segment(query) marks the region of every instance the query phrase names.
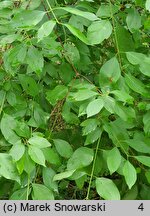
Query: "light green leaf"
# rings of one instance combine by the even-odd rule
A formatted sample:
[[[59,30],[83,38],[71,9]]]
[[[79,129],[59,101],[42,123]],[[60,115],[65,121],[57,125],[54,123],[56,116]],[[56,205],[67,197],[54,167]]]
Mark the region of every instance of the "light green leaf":
[[[145,95],[147,95],[147,90],[146,92],[145,86],[141,81],[130,74],[125,74],[125,80],[128,86],[134,91],[144,96]]]
[[[81,101],[86,100],[97,95],[98,95],[98,93],[93,91],[89,89],[82,89],[84,90],[80,90],[76,93],[74,93],[73,98],[77,101]]]
[[[41,21],[45,14],[45,12],[36,10],[24,10],[20,12],[15,15],[12,20],[12,25],[17,28],[24,28],[33,27],[39,23]]]
[[[54,175],[55,177],[56,172],[51,168],[47,167],[43,167],[43,171],[42,174],[44,185],[50,189],[56,192],[58,192],[58,186],[57,182],[54,182],[53,179]]]
[[[30,95],[34,97],[35,96],[38,94],[39,94],[39,88],[35,80],[31,77],[27,75],[23,74],[19,74],[18,77],[21,84],[25,92]]]
[[[86,37],[80,30],[69,24],[62,24],[67,27],[71,33],[79,39],[86,44],[89,44],[88,39]]]
[[[35,167],[35,163],[34,162],[29,155],[27,149],[26,150],[24,156],[23,160],[24,158],[23,163],[24,169],[26,172],[26,173],[30,175],[32,171],[33,171]],[[22,161],[22,158],[21,159]]]
[[[82,168],[87,166],[90,165],[93,160],[94,156],[94,153],[92,149],[85,147],[80,147],[76,150],[75,151],[69,160],[68,159],[67,168],[69,170],[74,170]]]
[[[71,146],[67,141],[60,139],[53,139],[54,143],[55,146],[57,151],[61,156],[66,158],[70,158],[73,153],[73,150]]]
[[[145,55],[141,53],[133,52],[126,52],[126,56],[129,62],[134,65],[140,64],[145,58]]]
[[[86,111],[87,113],[87,117],[90,117],[99,113],[103,107],[104,105],[103,99],[99,97],[99,98],[94,100],[88,104]]]
[[[44,61],[42,53],[36,48],[32,46],[31,45],[29,49],[28,49],[26,61],[27,61],[27,63],[31,69],[32,70],[36,72],[38,74],[40,74],[42,71],[44,65]]]
[[[130,140],[125,141],[130,147],[134,149],[138,152],[145,153],[149,153],[150,151],[150,147],[149,142],[150,144],[150,139],[145,136],[144,133],[136,132],[134,135],[133,139],[128,139]]]
[[[60,7],[60,9],[64,10],[71,13],[76,15],[79,16],[83,17],[91,21],[94,21],[99,19],[96,15],[90,12],[82,11],[76,8],[70,7]]]
[[[67,95],[68,89],[66,86],[60,85],[58,85],[52,90],[47,91],[46,95],[47,95],[46,97],[47,99],[53,106],[57,104],[56,103],[60,100],[61,100]]]
[[[107,161],[107,165],[111,175],[113,173],[119,168],[121,161],[121,156],[120,152],[117,147],[114,147],[113,149],[108,152]]]
[[[14,131],[15,127],[16,129],[17,122],[12,116],[5,114],[4,114],[1,120],[0,126],[1,130],[2,133],[5,138],[8,142],[12,144],[17,144],[15,143],[20,142],[20,137],[16,135],[16,133]]]
[[[101,68],[100,71],[99,78],[100,86],[105,86],[113,84],[111,83],[116,83],[121,76],[121,72],[120,67],[118,61],[116,57],[114,57],[112,58],[106,62],[105,63]]]
[[[99,124],[99,121],[95,118],[93,119],[86,119],[83,123],[82,121],[81,126],[83,126],[84,127],[82,131],[83,132],[83,136],[88,134],[95,130],[96,129],[98,124]]]
[[[133,165],[128,161],[126,161],[123,168],[123,174],[125,178],[125,180],[130,190],[132,187],[135,183],[137,179],[137,174],[135,169]]]
[[[103,17],[101,18],[107,17],[111,17],[112,15],[112,14],[116,13],[119,9],[119,7],[115,5],[111,5],[111,8],[110,5],[102,4],[101,5],[98,10],[96,14],[98,17]]]
[[[12,1],[8,1],[7,0],[0,2],[0,9],[7,8],[13,6],[13,2]]]
[[[131,32],[133,33],[134,31],[139,29],[141,26],[141,17],[139,13],[136,9],[130,9],[126,19],[127,25],[130,31]]]
[[[101,177],[103,178],[96,178],[96,188],[97,192],[100,196],[106,200],[120,200],[120,194],[118,189],[112,180],[105,178]]]
[[[138,161],[146,166],[150,167],[150,157],[146,156],[134,156],[134,159],[135,157]]]
[[[20,179],[17,171],[16,166],[12,159],[12,158],[9,154],[5,153],[0,153],[0,176],[3,176],[4,178],[17,181],[19,183],[20,183]]]
[[[27,141],[31,144],[31,145],[36,147],[39,148],[45,148],[51,146],[51,143],[48,142],[48,140],[42,137],[38,136],[34,136],[32,137]]]
[[[32,199],[35,200],[54,200],[54,196],[52,191],[45,186],[41,184],[34,184],[36,183],[32,184],[32,190],[33,188],[32,195]]]
[[[147,11],[148,10],[150,13],[150,0],[146,0],[145,6]]]
[[[133,104],[134,98],[127,93],[123,90],[119,91],[121,90],[114,90],[110,92],[110,93],[115,95],[117,100],[130,104]]]
[[[9,199],[10,200],[26,200],[27,198],[27,194],[29,197],[31,190],[27,190],[29,189],[26,187],[24,188],[22,188],[14,192]]]
[[[46,149],[42,149],[42,150],[44,154],[46,162],[47,161],[51,164],[53,164],[57,166],[60,166],[61,164],[61,160],[58,154],[54,148],[44,148]]]
[[[86,138],[85,143],[84,145],[88,145],[95,142],[96,141],[101,137],[102,131],[100,128],[96,128],[95,130],[88,134]]]
[[[66,171],[55,175],[53,179],[53,181],[57,181],[61,180],[65,178],[69,178],[68,177],[72,176],[72,174],[76,171],[74,170],[69,170],[71,171]]]
[[[17,161],[21,159],[24,154],[25,150],[25,146],[21,143],[17,144],[16,144],[11,147],[13,148],[11,148],[9,153],[15,161]]]
[[[38,43],[40,41],[45,37],[49,36],[53,30],[54,26],[55,28],[56,22],[57,21],[51,20],[46,22],[39,28],[38,33]]]
[[[145,134],[150,135],[150,111],[149,111],[143,116],[144,130]]]
[[[43,166],[45,166],[45,158],[43,152],[38,148],[34,146],[29,146],[28,149],[28,153],[31,158],[34,162]]]
[[[87,34],[87,38],[90,44],[91,45],[98,44],[102,42],[104,40],[109,38],[112,32],[112,28],[111,23],[107,20],[99,20],[101,21],[96,21],[91,24],[88,28]]]

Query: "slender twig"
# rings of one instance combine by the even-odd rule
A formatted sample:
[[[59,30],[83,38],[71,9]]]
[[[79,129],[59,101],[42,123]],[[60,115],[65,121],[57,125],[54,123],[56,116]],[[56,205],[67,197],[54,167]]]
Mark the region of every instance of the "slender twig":
[[[93,177],[94,173],[96,160],[99,147],[100,143],[101,136],[100,136],[97,143],[95,154],[93,164],[91,173],[90,178],[88,189],[87,191],[87,195],[85,199],[88,200],[89,198],[90,191]]]
[[[116,47],[118,58],[119,63],[120,67],[121,70],[122,68],[122,63],[119,47],[118,40],[116,31],[115,20],[113,13],[111,0],[109,0],[110,11],[111,13],[112,23],[114,34],[114,36]]]

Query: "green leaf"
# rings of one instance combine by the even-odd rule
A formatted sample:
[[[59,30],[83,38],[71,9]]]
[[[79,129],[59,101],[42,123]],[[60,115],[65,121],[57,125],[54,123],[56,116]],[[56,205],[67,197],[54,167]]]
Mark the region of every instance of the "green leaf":
[[[110,174],[114,173],[119,167],[121,163],[121,156],[120,152],[117,147],[114,147],[112,150],[108,151],[107,161],[107,165],[110,172]]]
[[[134,65],[140,64],[145,58],[145,55],[141,53],[133,52],[126,52],[126,56],[129,62]]]
[[[33,170],[34,170],[35,166],[35,164],[33,160],[32,161],[29,155],[27,149],[24,155],[24,162],[23,160],[24,169],[26,172],[26,173],[30,175]]]
[[[38,94],[39,94],[39,88],[37,84],[33,78],[27,75],[23,74],[19,74],[18,76],[21,84],[25,92],[30,95],[34,97],[35,96]]]
[[[99,77],[100,86],[111,85],[112,83],[116,83],[120,77],[121,76],[121,72],[120,67],[118,61],[116,57],[114,57],[109,60],[110,61],[105,62],[105,64],[101,67]]]
[[[94,118],[95,119],[86,119],[83,123],[82,121],[81,126],[83,126],[84,127],[82,131],[83,132],[83,136],[84,136],[90,133],[96,129],[98,124],[99,124],[99,121],[98,120]]]
[[[143,116],[144,130],[145,134],[150,135],[150,111],[149,111]]]
[[[96,15],[90,12],[82,11],[78,9],[71,7],[61,7],[59,8],[68,12],[76,15],[79,16],[83,17],[91,21],[94,21],[99,19]]]
[[[137,179],[137,176],[136,171],[133,165],[128,161],[126,161],[123,168],[123,175],[125,176],[125,180],[130,190],[132,187],[135,183]]]
[[[120,194],[118,189],[112,180],[106,178],[100,177],[102,178],[96,178],[96,188],[97,192],[100,196],[106,200],[120,200]]]
[[[53,181],[53,177],[54,177],[56,173],[55,172],[52,168],[45,167],[44,166],[42,175],[43,179],[44,185],[48,188],[56,192],[58,192],[58,184],[57,183]]]
[[[114,90],[110,92],[110,93],[115,95],[117,100],[120,101],[130,104],[133,104],[134,98],[127,93],[123,90],[122,91],[118,90]]]
[[[31,190],[28,189],[28,187],[24,187],[26,188],[22,188],[14,192],[9,199],[12,200],[26,200],[27,198],[28,195],[29,197]]]
[[[99,44],[106,39],[108,39],[110,36],[112,32],[112,28],[111,23],[107,20],[99,20],[101,21],[96,21],[91,24],[88,28],[87,34],[87,38],[90,44],[90,45]]]
[[[59,156],[55,149],[51,148],[44,148],[46,149],[42,149],[42,150],[44,154],[46,162],[47,161],[51,164],[53,164],[57,166],[60,166],[61,165],[61,161]]]
[[[68,89],[66,86],[62,85],[58,85],[52,90],[47,91],[46,95],[47,95],[46,97],[47,99],[53,106],[57,104],[56,103],[60,100],[61,100],[67,95]]]
[[[89,89],[84,89],[82,90],[77,91],[79,92],[74,93],[73,98],[75,99],[73,100],[80,101],[87,100],[88,99],[97,95],[98,95],[98,93],[93,91]]]
[[[85,147],[80,147],[76,150],[75,151],[69,160],[68,159],[67,168],[69,170],[74,170],[82,168],[87,166],[90,165],[93,160],[94,156],[94,153],[92,149]]]
[[[117,24],[116,29],[116,35],[118,46],[119,51],[122,52],[134,51],[135,47],[135,45],[131,35],[130,35],[129,31],[122,26]]]
[[[53,139],[54,143],[55,146],[57,151],[61,156],[66,158],[70,158],[73,153],[73,150],[71,146],[67,141],[60,139]]]
[[[96,128],[95,130],[88,134],[86,138],[85,143],[84,145],[88,145],[95,142],[96,141],[101,137],[102,131],[100,128]]]
[[[20,183],[20,179],[16,168],[15,164],[12,159],[12,158],[9,154],[5,153],[0,153],[0,176],[3,176],[4,178],[17,181],[19,183]]]
[[[36,10],[24,10],[20,12],[15,14],[15,15],[12,20],[12,25],[17,28],[24,28],[33,27],[39,23],[41,21],[45,14],[45,12]]]
[[[149,153],[150,151],[150,147],[149,142],[150,144],[150,139],[145,136],[143,132],[142,134],[138,132],[136,134],[135,132],[133,139],[128,139],[130,140],[125,141],[130,147],[134,149],[138,152],[145,153]]]
[[[11,147],[13,148],[11,148],[9,153],[15,161],[17,161],[21,159],[24,154],[25,150],[25,146],[21,143],[17,144],[16,144]]]
[[[51,146],[51,143],[48,142],[48,140],[42,137],[38,136],[34,136],[32,137],[27,141],[31,144],[31,145],[36,147],[39,148],[45,148]]]
[[[128,28],[130,31],[131,32],[133,33],[134,31],[139,29],[141,26],[141,17],[137,10],[135,9],[130,9],[126,19],[127,24]]]
[[[99,98],[94,100],[88,104],[86,111],[87,113],[87,117],[90,117],[99,113],[103,107],[104,105],[103,99],[99,97]]]
[[[150,0],[146,0],[145,6],[147,11],[148,10],[150,13]]]
[[[118,12],[119,8],[119,7],[115,5],[111,5],[111,8],[110,5],[101,4],[101,5],[98,10],[96,14],[98,17],[102,17],[102,18],[106,17],[110,17],[117,12]]]
[[[13,2],[12,1],[8,1],[7,0],[0,2],[0,9],[7,8],[13,6]]]
[[[76,171],[74,170],[68,170],[70,171],[66,171],[55,175],[53,179],[53,181],[57,181],[61,180],[65,178],[67,178],[71,176],[72,176],[72,174]]]
[[[34,146],[29,146],[28,149],[28,153],[31,158],[34,162],[43,166],[45,166],[45,158],[43,152],[38,148]]]
[[[79,39],[86,44],[89,44],[88,39],[86,37],[80,30],[73,26],[69,24],[62,24],[67,27],[71,33]]]
[[[145,95],[147,95],[147,90],[146,92],[145,86],[141,81],[130,74],[125,74],[125,80],[128,86],[134,91],[144,96]]]
[[[12,144],[17,144],[15,143],[20,142],[20,138],[18,137],[14,131],[14,130],[16,127],[17,122],[16,121],[12,116],[5,114],[4,114],[1,120],[0,127],[1,127],[1,131],[3,135],[8,142]]]
[[[34,184],[36,183],[32,184],[32,190],[33,188],[32,195],[32,199],[35,200],[54,200],[54,196],[52,191],[45,186],[41,184]]]
[[[150,157],[146,156],[134,156],[134,159],[135,157],[138,161],[146,166],[150,167]]]
[[[26,59],[27,63],[31,69],[31,70],[36,72],[39,75],[42,71],[44,64],[44,59],[41,51],[38,51],[40,50],[32,46],[30,46],[28,50]]]
[[[39,28],[38,32],[38,36],[37,34],[38,38],[38,42],[42,40],[44,39],[42,38],[49,36],[53,30],[54,26],[55,28],[56,22],[57,21],[51,20],[46,22]]]

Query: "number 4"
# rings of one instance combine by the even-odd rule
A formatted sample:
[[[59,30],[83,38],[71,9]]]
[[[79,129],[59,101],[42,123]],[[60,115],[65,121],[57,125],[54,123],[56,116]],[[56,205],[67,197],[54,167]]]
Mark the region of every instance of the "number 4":
[[[144,209],[143,203],[141,203],[138,208],[139,210],[143,211]]]

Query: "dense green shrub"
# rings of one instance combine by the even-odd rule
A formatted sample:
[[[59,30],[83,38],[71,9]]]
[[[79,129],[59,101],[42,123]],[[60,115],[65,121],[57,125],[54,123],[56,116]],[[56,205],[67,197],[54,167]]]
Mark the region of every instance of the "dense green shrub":
[[[150,18],[150,1],[138,0],[116,0],[101,1],[95,0],[19,0],[2,0],[0,4],[0,46],[1,52],[0,67],[0,199],[110,199],[114,200],[123,199],[150,199],[150,85],[149,81],[150,73],[150,54],[149,50]]]

